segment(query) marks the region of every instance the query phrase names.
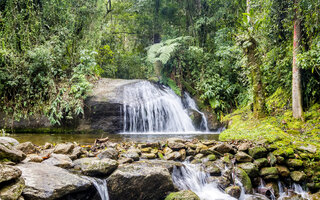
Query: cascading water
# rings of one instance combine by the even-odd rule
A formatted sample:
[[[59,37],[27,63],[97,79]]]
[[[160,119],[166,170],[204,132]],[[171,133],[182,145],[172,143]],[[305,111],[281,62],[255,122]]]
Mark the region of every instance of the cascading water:
[[[236,200],[236,199],[226,194],[218,188],[217,184],[213,182],[210,183],[206,180],[208,180],[209,174],[205,173],[201,167],[200,165],[197,165],[186,163],[185,162],[183,167],[177,168],[175,167],[172,174],[172,178],[174,183],[179,189],[184,190],[190,190],[197,194],[201,200]]]
[[[101,179],[89,177],[83,177],[85,178],[91,182],[92,182],[94,186],[98,192],[100,196],[101,200],[109,200],[108,190],[107,187],[107,183],[106,179]]]
[[[201,130],[205,130],[207,132],[209,131],[208,124],[207,120],[204,114],[205,113],[200,112],[194,100],[192,99],[188,93],[186,93],[184,94],[186,105],[186,107],[194,110],[200,114],[202,118],[201,125],[200,123],[200,128]]]
[[[124,87],[123,105],[124,125],[124,132],[194,132],[195,129],[190,118],[184,108],[180,98],[170,88],[163,86],[157,86],[147,81],[140,81],[140,82],[133,84]]]

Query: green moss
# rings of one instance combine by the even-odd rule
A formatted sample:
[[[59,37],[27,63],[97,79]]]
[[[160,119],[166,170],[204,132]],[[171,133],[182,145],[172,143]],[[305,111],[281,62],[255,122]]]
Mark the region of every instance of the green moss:
[[[189,190],[182,190],[182,191],[170,193],[165,199],[166,200],[200,200],[200,198],[193,192]]]
[[[290,93],[284,90],[280,87],[281,88],[278,88],[274,94],[267,98],[266,103],[267,111],[270,113],[277,114],[282,112],[285,111],[286,108],[290,107],[291,98]]]

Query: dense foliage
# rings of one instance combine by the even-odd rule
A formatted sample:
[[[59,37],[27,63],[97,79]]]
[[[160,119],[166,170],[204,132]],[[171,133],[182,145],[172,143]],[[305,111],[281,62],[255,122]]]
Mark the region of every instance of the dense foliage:
[[[124,78],[151,78],[157,75],[153,65],[157,61],[161,61],[161,82],[170,85],[179,95],[183,89],[200,99],[205,107],[209,107],[217,114],[227,113],[240,106],[245,106],[253,102],[253,75],[246,51],[254,41],[254,56],[261,71],[261,77],[264,88],[263,92],[266,97],[270,96],[279,89],[290,93],[292,77],[292,55],[294,10],[298,7],[302,23],[302,50],[297,59],[302,70],[302,80],[303,102],[305,108],[309,107],[320,100],[320,2],[311,0],[300,0],[298,6],[288,0],[250,0],[250,13],[247,13],[246,0],[113,0],[111,12],[106,0],[62,0],[5,0],[0,2],[0,110],[17,119],[37,114],[46,114],[53,124],[82,113],[84,99],[90,89],[92,81],[97,77]]]

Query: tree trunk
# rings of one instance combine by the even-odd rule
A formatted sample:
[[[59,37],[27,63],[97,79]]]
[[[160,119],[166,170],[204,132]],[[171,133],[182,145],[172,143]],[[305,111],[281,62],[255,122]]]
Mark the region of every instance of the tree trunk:
[[[250,45],[245,48],[245,51],[248,59],[248,63],[251,70],[252,83],[253,89],[253,113],[255,118],[261,118],[265,116],[265,100],[264,89],[262,81],[260,66],[261,65],[261,61],[258,54],[257,53],[257,47],[258,45],[256,40],[251,36],[250,35],[249,40]],[[247,9],[248,17],[247,15],[248,23],[249,25],[250,23],[250,0],[247,0]]]
[[[293,47],[293,55],[292,76],[292,105],[293,117],[299,119],[303,120],[302,96],[301,79],[301,74],[300,69],[297,62],[297,55],[299,54],[301,46],[301,23],[299,10],[298,5],[299,4],[298,0],[295,0],[295,9],[294,26]]]

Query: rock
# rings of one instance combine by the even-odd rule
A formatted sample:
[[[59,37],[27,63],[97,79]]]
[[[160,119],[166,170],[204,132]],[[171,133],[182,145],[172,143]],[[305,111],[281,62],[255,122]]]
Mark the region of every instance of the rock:
[[[177,192],[173,192],[168,195],[165,199],[166,200],[200,200],[200,199],[195,193],[190,190],[184,190]]]
[[[171,148],[167,147],[166,146],[163,150],[163,153],[166,155],[172,153],[173,151]]]
[[[117,161],[107,158],[101,159],[101,160],[97,158],[80,158],[82,159],[75,160],[74,163],[74,168],[76,169],[80,169],[83,174],[90,176],[105,176],[110,175],[113,171],[117,169],[118,165]]]
[[[212,166],[208,166],[205,170],[206,172],[210,174],[210,176],[220,176],[221,175],[221,171],[217,166],[211,165]]]
[[[46,142],[44,146],[43,145],[43,149],[49,149],[53,148],[53,145],[50,143]]]
[[[39,200],[44,200],[42,199],[50,200],[57,199],[69,194],[88,189],[92,185],[91,182],[67,171],[67,170],[61,168],[40,163],[27,163],[25,164],[21,164],[17,166],[22,172],[22,177],[25,181],[26,186],[23,191],[23,195],[26,199]]]
[[[134,160],[131,158],[127,158],[123,157],[119,159],[118,162],[120,164],[125,164],[132,163]]]
[[[303,161],[298,159],[288,159],[287,162],[286,162],[289,167],[294,168],[299,168],[303,166]]]
[[[0,137],[0,143],[7,143],[11,145],[11,146],[15,146],[19,144],[19,143],[16,139],[9,137]]]
[[[218,144],[212,147],[212,149],[222,154],[231,152],[233,151],[233,147],[230,145],[226,143],[222,143]]]
[[[169,138],[168,140],[167,138],[167,143],[184,143],[187,141],[185,139],[181,138]]]
[[[62,154],[51,154],[50,158],[46,160],[45,159],[42,163],[44,164],[51,165],[63,168],[71,168],[73,165],[72,161],[69,157],[69,156]]]
[[[248,196],[244,199],[247,200],[268,200],[270,199],[265,196],[261,194],[255,194],[253,195]]]
[[[257,168],[267,167],[269,163],[267,159],[265,158],[259,158],[261,159],[256,159],[253,163],[257,165],[259,167]]]
[[[312,195],[311,196],[311,200],[320,200],[320,192],[318,192]]]
[[[239,179],[241,183],[242,183],[246,193],[251,193],[252,191],[252,185],[251,180],[247,174],[244,170],[238,167],[235,168],[235,173],[236,175]]]
[[[183,166],[184,165],[180,162],[171,161],[161,160],[142,160],[140,161],[132,163],[135,165],[151,167],[160,167],[165,168],[169,170],[171,173],[176,166],[178,168]]]
[[[155,148],[159,148],[160,146],[158,142],[148,142],[150,143],[146,143],[140,144],[137,146],[140,148],[144,148],[148,147]]]
[[[269,192],[273,192],[271,193],[269,194],[267,194],[269,198],[270,198],[270,197],[272,194],[273,193],[275,197],[276,196],[279,196],[279,186],[277,182],[269,182],[271,183],[267,183],[265,187],[268,188],[270,188],[271,191]]]
[[[250,148],[249,149],[249,155],[253,157],[254,159],[261,158],[262,158],[266,156],[268,152],[266,148],[258,146]]]
[[[80,157],[83,153],[82,148],[80,146],[76,146],[73,150],[70,156],[69,156],[71,160],[74,160]]]
[[[144,147],[146,148],[142,148],[141,151],[143,153],[151,153],[152,149],[151,147]]]
[[[268,179],[266,180],[270,179],[275,180],[279,178],[278,173],[278,171],[276,167],[264,167],[266,168],[262,168],[260,171],[260,175],[264,177],[264,179]]]
[[[0,183],[12,180],[12,179],[16,179],[20,177],[22,173],[21,170],[16,167],[7,165],[0,164]]]
[[[184,149],[180,149],[179,152],[181,156],[181,160],[184,161],[186,158],[186,150]]]
[[[267,157],[268,160],[270,165],[273,166],[276,164],[277,160],[277,158],[270,152]]]
[[[7,142],[6,141],[2,141],[2,143],[0,143],[0,160],[6,159],[14,162],[17,163],[25,159],[26,157],[26,156],[22,151],[18,150],[13,146]]]
[[[244,152],[240,151],[239,150],[235,156],[236,160],[239,162],[252,162],[253,158],[249,155]]]
[[[275,167],[277,168],[280,175],[280,176],[284,177],[288,177],[290,174],[290,172],[288,168],[284,166],[278,165]]]
[[[27,157],[25,161],[30,162],[36,162],[40,163],[44,160],[43,159],[42,157],[37,155],[38,154],[31,154],[27,155]]]
[[[302,146],[298,147],[298,150],[310,152],[308,153],[316,153],[317,149],[316,146],[308,144],[308,146]]]
[[[306,178],[306,174],[302,171],[294,171],[290,173],[290,177],[291,177],[293,181],[297,182],[301,182],[305,180]]]
[[[114,160],[118,159],[118,151],[116,149],[112,148],[109,148],[103,151],[99,154],[97,155],[99,159],[109,158],[112,159],[116,159]]]
[[[155,159],[156,157],[157,156],[153,153],[142,153],[141,158],[148,159]]]
[[[20,178],[16,180],[7,184],[0,189],[0,199],[3,200],[16,200],[21,196],[22,192],[25,187],[25,183],[24,179]]]
[[[243,143],[239,145],[238,150],[241,151],[247,151],[250,147],[251,146],[250,143]]]
[[[181,154],[179,152],[175,151],[169,154],[164,157],[165,160],[180,160],[181,158]]]
[[[254,163],[246,162],[248,163],[244,163],[238,164],[238,168],[239,167],[245,171],[249,176],[250,177],[257,177],[259,174],[259,170],[257,166],[258,165],[252,164]]]
[[[23,142],[25,143],[21,143],[16,146],[16,150],[17,149],[25,153],[26,154],[32,154],[37,152],[37,149],[35,145],[30,142]]]
[[[120,155],[123,157],[128,158],[134,159],[132,160],[137,161],[139,160],[139,158],[140,150],[136,149],[129,149],[128,151]]]
[[[55,147],[54,152],[54,153],[59,154],[68,154],[72,153],[72,151],[74,148],[75,147],[73,143],[67,143],[63,144],[59,144]]]
[[[304,198],[299,194],[294,194],[292,195],[288,196],[290,197],[285,197],[281,199],[283,200],[306,200],[308,199]]]
[[[207,159],[210,161],[215,161],[217,158],[215,154],[211,154],[207,156]]]
[[[168,145],[168,147],[172,149],[173,150],[178,150],[186,148],[185,144],[178,142],[169,142]]]
[[[198,143],[196,149],[196,151],[197,153],[208,154],[210,153],[210,151],[208,147],[208,146],[205,145],[201,143]]]
[[[110,199],[124,200],[133,199],[140,199],[161,200],[165,198],[165,194],[169,192],[174,190],[174,187],[171,176],[168,169],[158,166],[151,167],[144,165],[135,164],[131,165],[124,165],[119,167],[107,180],[108,184],[107,183],[109,194]]]
[[[229,179],[227,177],[221,176],[212,176],[208,178],[208,182],[210,183],[211,182],[215,182],[219,187],[223,189],[227,188],[230,184],[231,183]]]
[[[241,188],[238,186],[230,186],[226,188],[225,191],[227,194],[237,199],[239,199],[241,194]]]

